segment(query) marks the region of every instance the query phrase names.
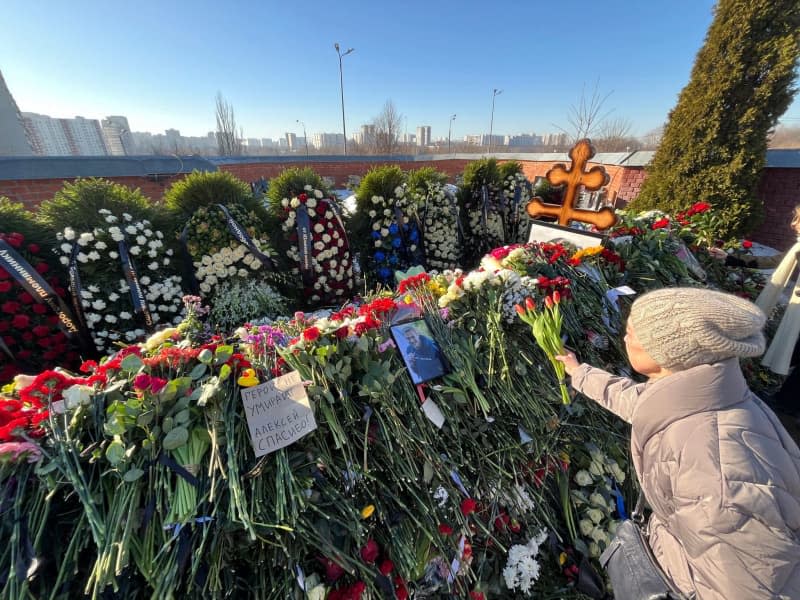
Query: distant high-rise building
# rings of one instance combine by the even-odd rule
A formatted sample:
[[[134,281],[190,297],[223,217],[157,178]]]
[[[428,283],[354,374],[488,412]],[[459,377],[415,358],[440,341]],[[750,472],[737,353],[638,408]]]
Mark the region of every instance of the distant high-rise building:
[[[404,133],[401,137],[401,142],[405,144],[415,144],[416,140],[416,135],[414,134]]]
[[[48,116],[34,113],[22,113],[25,128],[29,136],[34,153],[40,155],[69,155],[100,156],[108,154],[99,121],[78,116],[72,119],[55,119]]]
[[[541,146],[543,143],[542,137],[534,134],[521,134],[517,135],[506,135],[503,144],[510,147],[530,147]]]
[[[0,72],[0,156],[28,156],[34,153],[25,129],[23,117]]]
[[[297,137],[295,133],[288,132],[284,135],[289,149],[292,150],[296,149],[298,144]]]
[[[123,116],[108,116],[100,122],[104,140],[110,154],[116,156],[121,156],[128,155],[133,153],[133,138],[127,118]]]
[[[315,133],[311,135],[311,143],[316,149],[343,147],[344,138],[343,134],[335,133]]]
[[[562,132],[563,133],[551,133],[543,135],[543,145],[548,146],[563,146],[568,144],[568,138],[567,134]]]
[[[427,146],[431,144],[431,126],[426,126],[418,126],[416,130],[416,140],[417,146]]]

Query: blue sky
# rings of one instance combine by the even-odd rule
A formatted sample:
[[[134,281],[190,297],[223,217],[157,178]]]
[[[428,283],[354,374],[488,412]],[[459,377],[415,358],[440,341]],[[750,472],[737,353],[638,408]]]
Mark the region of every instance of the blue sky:
[[[308,133],[342,131],[338,61],[333,42],[356,51],[343,59],[345,106],[349,134],[378,114],[389,99],[405,118],[404,127],[413,134],[417,125],[431,125],[433,138],[446,137],[450,115],[455,114],[453,138],[488,132],[493,88],[504,90],[495,100],[494,133],[553,132],[560,126],[568,129],[569,107],[579,101],[584,85],[589,95],[596,84],[612,117],[628,118],[639,136],[662,124],[684,86],[712,18],[712,0],[588,0],[402,1],[282,1],[70,0],[2,0],[0,69],[21,110],[59,117],[126,115],[133,130],[159,132],[172,126],[185,135],[202,135],[214,129],[214,97],[219,90],[233,106],[246,137],[278,137],[288,130],[303,134],[295,120],[305,121]],[[800,101],[796,100],[785,116],[787,125],[800,123]]]

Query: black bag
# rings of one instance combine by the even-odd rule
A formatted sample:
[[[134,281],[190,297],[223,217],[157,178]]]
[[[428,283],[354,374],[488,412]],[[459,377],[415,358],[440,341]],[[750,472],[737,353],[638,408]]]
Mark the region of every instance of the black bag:
[[[647,535],[642,525],[643,519],[641,512],[644,504],[644,497],[641,493],[631,519],[624,520],[618,527],[614,538],[600,557],[600,564],[607,572],[611,581],[615,600],[686,600],[686,596],[681,593],[662,570],[654,556],[647,540]]]

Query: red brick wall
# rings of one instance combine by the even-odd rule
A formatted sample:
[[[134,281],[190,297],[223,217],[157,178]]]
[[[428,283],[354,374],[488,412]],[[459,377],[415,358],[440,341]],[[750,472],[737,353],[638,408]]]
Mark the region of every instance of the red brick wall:
[[[43,201],[52,198],[57,191],[61,189],[66,181],[74,182],[74,179],[37,179],[35,180],[0,180],[0,196],[5,196],[15,201],[21,202],[33,211]],[[112,177],[108,178],[120,184],[134,188],[140,188],[145,196],[155,201],[160,201],[164,190],[174,181],[180,179],[185,175],[175,175],[177,176],[159,175],[157,182],[147,177],[129,176]]]
[[[764,169],[757,196],[765,203],[765,222],[751,235],[754,240],[782,250],[788,248],[796,239],[789,225],[793,207],[800,202],[800,169]],[[256,181],[262,177],[270,179],[288,167],[310,166],[322,176],[333,177],[337,187],[345,187],[349,175],[364,175],[371,167],[383,164],[398,164],[404,169],[416,169],[426,166],[430,166],[449,175],[452,181],[472,159],[454,159],[450,160],[422,161],[350,162],[343,161],[278,163],[260,162],[220,165],[220,169],[230,172],[246,182]],[[63,179],[39,179],[31,180],[0,181],[0,195],[22,202],[31,209],[35,209],[41,202],[52,197],[63,185]],[[646,177],[645,169],[638,167],[622,167],[614,165],[604,165],[610,177],[609,196],[617,198],[617,206],[622,207],[637,196]],[[123,176],[109,178],[121,184],[141,189],[144,194],[155,201],[159,201],[164,191],[171,183],[185,175],[159,175],[157,180],[153,177]],[[538,162],[520,160],[525,175],[532,180],[539,176],[543,176],[557,161]]]
[[[770,168],[763,171],[757,194],[758,198],[764,202],[764,222],[752,235],[752,240],[786,251],[796,240],[797,236],[790,226],[795,206],[800,205],[800,169]]]

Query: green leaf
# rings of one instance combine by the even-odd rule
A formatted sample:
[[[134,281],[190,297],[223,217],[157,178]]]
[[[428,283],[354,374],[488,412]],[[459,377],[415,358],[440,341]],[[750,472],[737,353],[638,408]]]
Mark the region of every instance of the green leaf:
[[[197,357],[198,361],[202,363],[207,365],[211,363],[214,357],[213,353],[209,349],[205,348],[199,353]]]
[[[195,366],[190,373],[189,376],[192,380],[196,380],[203,376],[206,372],[208,368],[206,364],[200,363]]]
[[[109,463],[114,466],[118,465],[124,457],[125,453],[125,446],[120,440],[116,439],[106,448],[105,456]]]
[[[131,373],[139,371],[144,365],[144,364],[140,357],[135,354],[129,354],[122,360],[120,366],[122,370]]]
[[[164,438],[162,445],[165,450],[174,450],[186,444],[189,438],[189,432],[185,427],[179,426],[170,430]]]
[[[149,410],[139,414],[136,420],[137,425],[142,428],[146,428],[148,426],[153,422],[155,414],[153,410]]]
[[[218,364],[226,362],[233,354],[234,350],[233,346],[227,345],[223,345],[217,347],[215,351],[215,363]]]
[[[138,468],[132,468],[127,471],[123,476],[123,480],[128,483],[133,482],[139,479],[144,475],[144,471]]]
[[[190,412],[187,408],[177,413],[174,418],[174,423],[177,425],[184,425],[189,422],[190,418]]]

